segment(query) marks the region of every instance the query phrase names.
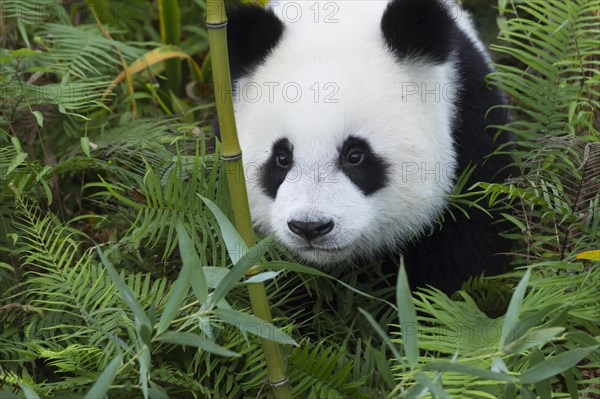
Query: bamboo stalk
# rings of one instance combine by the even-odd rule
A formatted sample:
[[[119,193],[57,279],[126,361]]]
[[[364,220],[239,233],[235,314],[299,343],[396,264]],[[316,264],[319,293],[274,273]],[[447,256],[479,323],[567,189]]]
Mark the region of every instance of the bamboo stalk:
[[[227,49],[227,39],[226,30],[227,20],[223,0],[207,0],[207,24],[209,31],[209,37],[216,102],[222,145],[222,156],[226,166],[227,177],[232,203],[235,225],[241,236],[249,247],[254,246],[256,242],[248,203],[248,199],[243,170],[242,153],[237,134],[231,92],[231,82]],[[291,388],[288,381],[279,345],[266,339],[262,339],[262,346],[267,365],[268,380],[277,399],[283,399],[292,398]],[[249,294],[254,314],[267,322],[272,323],[272,317],[264,284],[257,283],[248,285]]]
[[[164,45],[170,45],[179,46],[181,39],[180,13],[178,0],[158,0],[159,15],[161,40]],[[168,86],[173,93],[177,96],[181,95],[182,91],[181,74],[181,60],[176,59],[165,60],[165,70]]]

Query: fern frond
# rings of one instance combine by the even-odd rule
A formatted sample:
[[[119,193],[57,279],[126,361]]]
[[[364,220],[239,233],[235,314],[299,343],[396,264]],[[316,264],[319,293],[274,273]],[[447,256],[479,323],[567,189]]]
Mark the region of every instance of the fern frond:
[[[142,239],[146,248],[153,248],[164,241],[165,247],[162,258],[167,258],[173,251],[177,244],[175,228],[180,221],[195,228],[191,230],[192,239],[199,243],[199,253],[204,264],[217,265],[226,265],[226,250],[216,242],[218,226],[198,194],[214,197],[215,193],[226,193],[224,180],[217,177],[220,171],[219,158],[216,154],[202,157],[176,157],[154,168],[145,160],[146,172],[137,191],[143,197],[143,202],[128,198],[127,193],[130,189],[124,185],[105,182],[106,189],[121,202],[137,210],[137,217],[132,223],[128,234],[124,240],[139,248]],[[219,202],[224,203],[222,196]],[[206,251],[211,247],[213,251]]]
[[[553,1],[520,3],[517,7],[520,16],[509,20],[500,37],[505,45],[491,45],[492,49],[515,59],[529,67],[524,71],[508,65],[496,65],[497,72],[489,76],[490,82],[509,93],[517,105],[515,109],[526,114],[530,118],[521,118],[509,124],[508,128],[520,138],[537,138],[545,136],[560,136],[566,134],[576,135],[593,126],[593,111],[598,105],[597,89],[598,69],[593,67],[597,62],[600,27],[591,23],[596,18],[594,2],[583,0],[573,0],[562,3]]]
[[[288,360],[289,366],[288,370],[295,397],[320,398],[324,397],[331,398],[367,398],[368,396],[361,392],[360,388],[366,384],[366,375],[356,380],[352,379],[353,360],[346,357],[345,351],[326,346],[325,340],[313,345],[307,340],[303,344],[293,350]]]
[[[493,185],[484,187],[492,202],[505,195],[514,206],[510,221],[526,233],[525,252],[529,259],[571,259],[576,252],[591,249],[600,238],[597,227],[600,179],[600,169],[588,154],[597,152],[597,142],[600,137],[597,120],[599,101],[598,91],[600,44],[600,25],[592,23],[597,19],[597,4],[586,0],[571,0],[564,2],[552,1],[542,2],[536,1],[520,3],[515,7],[515,17],[507,21],[499,37],[503,44],[492,46],[494,50],[528,66],[525,70],[509,65],[497,65],[497,71],[489,76],[490,82],[509,93],[514,103],[508,107],[519,117],[504,127],[517,136],[513,152],[523,176],[509,186]]]
[[[84,79],[96,76],[117,74],[121,65],[118,57],[112,47],[118,48],[126,61],[131,62],[138,58],[143,54],[142,50],[125,43],[105,38],[96,25],[80,25],[76,27],[62,24],[47,23],[43,25],[40,33],[45,41],[47,52],[43,53],[41,57],[44,63],[54,70],[60,72],[60,75],[66,77],[73,76],[80,79]],[[108,87],[107,83],[104,87]]]
[[[0,5],[5,18],[15,19],[21,24],[34,27],[44,21],[52,20],[65,24],[69,24],[69,18],[62,5],[59,0],[30,0],[26,2],[15,0],[5,0]]]

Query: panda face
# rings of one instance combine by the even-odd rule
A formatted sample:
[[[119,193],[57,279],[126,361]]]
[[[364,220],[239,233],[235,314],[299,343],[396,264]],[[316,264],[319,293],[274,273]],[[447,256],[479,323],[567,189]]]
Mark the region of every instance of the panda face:
[[[370,256],[416,236],[429,226],[444,207],[444,195],[451,189],[455,166],[451,132],[452,107],[445,103],[427,103],[417,99],[406,101],[401,95],[401,83],[390,81],[386,74],[363,81],[368,65],[361,71],[356,65],[348,71],[346,80],[340,72],[344,66],[323,65],[323,71],[309,73],[328,77],[328,71],[335,71],[336,81],[329,77],[326,82],[336,82],[338,89],[338,103],[323,104],[315,102],[310,93],[296,102],[282,100],[270,102],[266,97],[257,102],[247,101],[255,95],[239,96],[236,111],[253,219],[258,229],[266,233],[274,232],[277,239],[305,261],[319,265],[333,264],[350,260],[357,255]],[[253,77],[239,81],[250,86],[278,73],[264,66]],[[298,83],[300,87],[310,87],[310,80],[299,79],[296,71],[289,76],[281,76],[277,81]],[[382,52],[381,57],[388,60],[387,70],[397,76],[405,73],[390,56]],[[426,74],[437,74],[443,80],[451,69],[444,67],[426,68]]]
[[[261,166],[259,181],[260,190],[269,197],[265,211],[268,215],[266,231],[274,231],[281,242],[305,260],[317,264],[326,264],[351,259],[356,252],[356,246],[372,247],[367,233],[377,218],[373,200],[377,192],[386,188],[388,177],[388,163],[373,151],[367,140],[354,136],[347,136],[337,147],[333,142],[317,153],[314,145],[302,141],[295,146],[287,139],[279,139],[273,144],[268,161]],[[264,197],[259,203],[251,202],[257,217]]]
[[[260,16],[263,27],[273,21],[277,38],[256,51],[264,51],[255,64],[231,70],[243,71],[236,78],[234,104],[253,221],[260,231],[275,234],[276,239],[305,261],[325,267],[348,262],[357,257],[370,257],[383,250],[394,249],[420,234],[433,223],[445,206],[445,196],[453,187],[456,165],[452,131],[455,115],[454,95],[460,88],[457,82],[456,67],[450,52],[439,59],[422,51],[406,50],[405,54],[418,53],[419,57],[403,60],[382,28],[390,9],[385,2],[348,1],[339,3],[342,10],[339,23],[330,25],[306,22],[296,25],[282,23],[275,12]],[[262,32],[261,37],[269,37],[269,32]]]

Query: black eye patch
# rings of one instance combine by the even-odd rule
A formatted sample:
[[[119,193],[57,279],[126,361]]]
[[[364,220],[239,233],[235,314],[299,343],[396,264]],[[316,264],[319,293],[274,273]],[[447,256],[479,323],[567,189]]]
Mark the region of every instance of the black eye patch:
[[[260,184],[266,195],[275,200],[278,189],[285,179],[289,171],[293,166],[293,147],[287,138],[283,138],[276,141],[272,147],[270,157],[262,166],[260,170]]]
[[[385,186],[388,181],[388,166],[384,159],[374,153],[369,143],[365,140],[354,136],[350,136],[346,140],[339,151],[338,167],[366,196],[374,193]]]

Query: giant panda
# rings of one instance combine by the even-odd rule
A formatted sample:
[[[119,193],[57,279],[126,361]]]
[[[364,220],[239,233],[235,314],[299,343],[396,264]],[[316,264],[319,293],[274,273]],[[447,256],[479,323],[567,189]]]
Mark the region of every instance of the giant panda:
[[[350,272],[353,265],[361,265],[388,254],[403,254],[412,287],[431,285],[449,293],[458,289],[469,276],[501,273],[506,267],[510,243],[499,236],[503,226],[493,211],[487,214],[472,207],[468,217],[459,212],[448,213],[448,199],[464,169],[475,167],[465,187],[477,182],[497,182],[508,178],[511,160],[505,155],[489,155],[510,139],[497,131],[508,119],[503,107],[503,94],[487,85],[484,77],[492,71],[489,58],[466,13],[451,0],[273,1],[265,8],[255,5],[238,5],[228,9],[228,50],[233,83],[235,115],[243,156],[252,219],[259,232],[270,233],[301,261],[327,271]]]

